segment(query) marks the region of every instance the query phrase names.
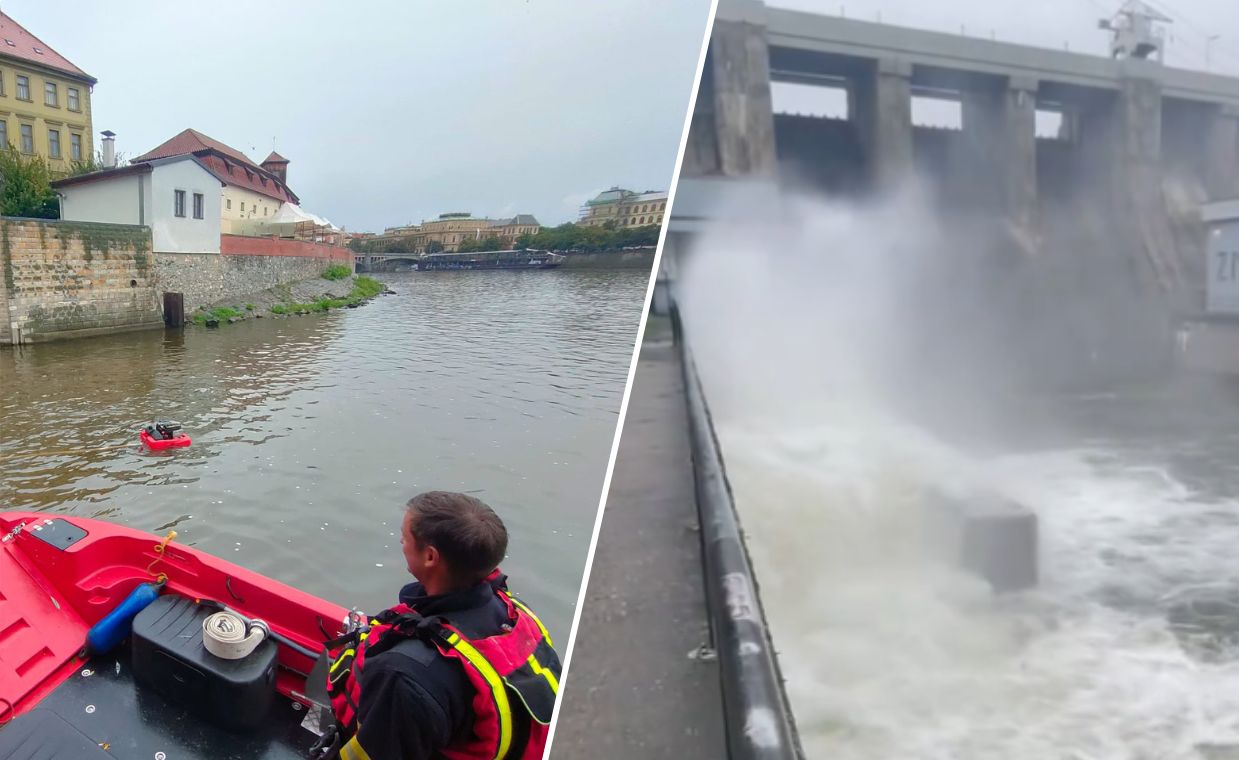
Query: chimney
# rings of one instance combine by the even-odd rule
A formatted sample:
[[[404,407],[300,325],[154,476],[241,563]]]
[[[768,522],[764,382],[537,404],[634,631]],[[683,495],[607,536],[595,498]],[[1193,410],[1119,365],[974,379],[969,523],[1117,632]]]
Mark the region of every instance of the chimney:
[[[283,183],[287,186],[287,169],[289,161],[273,151],[259,166],[274,175]]]
[[[115,142],[115,133],[109,130],[106,130],[101,133],[103,135],[102,146],[102,159],[104,168],[114,168],[116,165]]]

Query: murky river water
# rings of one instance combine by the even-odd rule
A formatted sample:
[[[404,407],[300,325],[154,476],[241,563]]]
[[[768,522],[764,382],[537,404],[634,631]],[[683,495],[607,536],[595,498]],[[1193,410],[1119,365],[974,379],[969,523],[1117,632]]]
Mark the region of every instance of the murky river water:
[[[178,530],[180,540],[339,603],[375,610],[394,602],[396,589],[407,580],[397,536],[403,502],[424,489],[469,491],[493,506],[507,522],[511,539],[505,570],[562,643],[571,621],[648,280],[645,272],[553,272],[380,274],[395,292],[360,308],[301,318],[251,320],[216,330],[157,331],[0,350],[0,508],[44,511],[110,519],[147,531]],[[136,428],[157,416],[180,420],[195,444],[172,455],[151,455],[138,446]]]

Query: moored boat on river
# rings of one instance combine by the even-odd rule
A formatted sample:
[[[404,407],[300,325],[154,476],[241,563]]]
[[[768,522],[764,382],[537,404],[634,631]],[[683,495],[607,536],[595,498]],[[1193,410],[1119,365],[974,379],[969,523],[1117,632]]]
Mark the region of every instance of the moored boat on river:
[[[422,255],[417,261],[417,270],[422,271],[502,269],[551,269],[560,266],[566,258],[562,255],[546,251],[518,250],[455,253],[435,253]]]

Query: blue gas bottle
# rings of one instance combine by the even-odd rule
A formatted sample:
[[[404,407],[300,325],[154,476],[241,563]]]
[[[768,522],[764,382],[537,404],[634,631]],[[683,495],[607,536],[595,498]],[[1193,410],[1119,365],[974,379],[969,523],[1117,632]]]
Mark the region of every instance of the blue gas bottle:
[[[86,652],[88,657],[109,652],[119,644],[132,631],[132,623],[137,614],[154,601],[160,594],[164,585],[162,581],[158,583],[143,583],[138,586],[115,608],[91,628],[87,635]]]

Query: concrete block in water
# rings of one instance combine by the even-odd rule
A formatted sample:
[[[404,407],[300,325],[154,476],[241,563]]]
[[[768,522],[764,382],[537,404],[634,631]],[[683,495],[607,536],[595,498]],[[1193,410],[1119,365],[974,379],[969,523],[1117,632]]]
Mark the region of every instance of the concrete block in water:
[[[1035,513],[1022,505],[994,494],[975,494],[964,497],[935,494],[930,499],[933,532],[942,539],[948,555],[965,569],[987,580],[997,593],[1016,591],[1036,586],[1038,577],[1038,525]]]

